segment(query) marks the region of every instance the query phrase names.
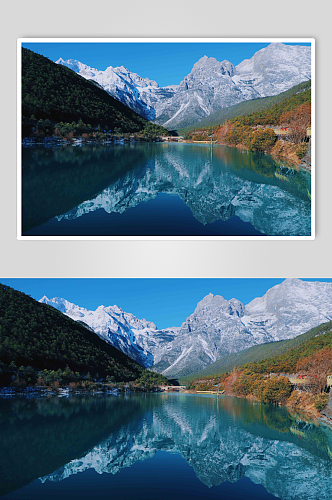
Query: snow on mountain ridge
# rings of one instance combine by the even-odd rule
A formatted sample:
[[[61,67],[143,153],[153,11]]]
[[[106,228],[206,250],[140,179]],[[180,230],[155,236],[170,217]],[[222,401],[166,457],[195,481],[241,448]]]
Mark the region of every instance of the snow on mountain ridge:
[[[206,296],[197,304],[194,314],[200,311],[208,311],[217,310],[221,313],[232,314],[235,312],[239,315],[242,315],[244,310],[244,305],[238,300],[234,298],[227,300],[222,297],[223,296],[218,295],[214,295],[211,293]]]
[[[306,282],[299,279],[286,279],[280,284],[273,287],[262,297],[256,298],[245,307],[245,314],[241,321],[249,328],[256,328],[259,332],[261,329],[273,336],[273,340],[281,340],[293,338],[308,330],[314,326],[328,321],[332,320],[332,286],[330,283],[314,282]]]
[[[79,310],[81,309],[87,311],[87,310],[76,305],[70,302],[65,299],[59,297],[55,297],[51,299],[48,299],[45,295],[38,301],[40,302],[49,304],[61,311],[61,312],[66,313],[70,311],[72,316],[73,315],[78,314]]]
[[[227,300],[219,295],[209,294],[199,301],[193,313],[178,327],[158,330],[154,323],[139,319],[130,313],[126,313],[116,306],[100,306],[93,312],[74,305],[64,299],[49,299],[45,296],[40,300],[57,308],[72,318],[87,323],[98,335],[142,364],[169,377],[189,374],[204,368],[209,364],[228,354],[237,352],[258,344],[293,338],[322,323],[332,320],[332,283],[308,282],[295,279],[286,279],[280,284],[269,289],[264,296],[255,298],[246,306],[234,298]],[[68,308],[65,312],[65,303]]]
[[[103,71],[98,70],[80,62],[72,59],[64,60],[61,58],[55,62],[71,69],[86,79],[92,79],[104,88],[104,90],[118,100],[149,120],[155,119],[157,110],[162,108],[164,103],[174,94],[175,90],[174,86],[169,86],[164,89],[159,87],[157,82],[148,78],[144,78],[136,73],[131,72],[123,66],[114,67],[110,66]]]
[[[110,306],[98,306],[95,312],[71,303],[64,299],[58,298],[48,299],[45,295],[39,302],[48,304],[54,307],[71,318],[85,323],[91,328],[104,340],[120,350],[136,361],[145,366],[152,366],[158,359],[158,350],[159,344],[166,340],[170,341],[175,337],[179,328],[169,328],[158,331],[155,324],[145,319],[140,319],[131,313],[124,312],[118,305]]]
[[[311,78],[311,47],[295,46],[290,46],[280,43],[272,43],[254,54],[251,59],[243,61],[236,66],[226,60],[220,62],[216,59],[205,56],[195,63],[191,71],[180,84],[179,89],[164,109],[161,115],[157,114],[155,121],[160,124],[178,128],[196,123],[206,116],[221,109],[238,103],[247,100],[276,95],[304,81]],[[178,114],[181,105],[186,105],[185,113]],[[197,99],[197,93],[201,97],[201,103]]]
[[[73,59],[65,61],[62,57],[55,63],[67,66],[85,78],[92,79],[98,83],[110,94],[149,120],[153,120],[157,123],[172,128],[177,128],[195,123],[212,113],[221,109],[246,100],[275,95],[287,90],[296,85],[311,78],[311,47],[298,45],[292,46],[281,43],[272,43],[257,52],[251,59],[247,59],[235,66],[230,61],[224,60],[220,63],[215,57],[209,57],[205,55],[194,64],[190,73],[186,75],[180,84],[161,87],[155,81],[144,78],[122,66],[114,68],[110,66],[103,71],[98,70]]]

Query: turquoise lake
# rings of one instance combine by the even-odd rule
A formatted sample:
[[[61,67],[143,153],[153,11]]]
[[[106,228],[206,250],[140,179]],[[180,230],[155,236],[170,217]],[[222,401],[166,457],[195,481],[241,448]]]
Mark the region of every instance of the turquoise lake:
[[[13,500],[70,499],[156,500],[209,499],[264,500],[278,498],[285,500],[330,500],[332,491],[331,477],[332,469],[332,430],[307,419],[302,415],[289,412],[284,408],[251,403],[244,399],[175,393],[133,394],[115,396],[81,395],[66,397],[0,399],[0,497]]]
[[[38,146],[22,148],[22,236],[311,236],[311,175],[307,172],[295,170],[273,160],[270,156],[229,147],[179,143],[135,143],[123,145],[94,145],[51,147]]]

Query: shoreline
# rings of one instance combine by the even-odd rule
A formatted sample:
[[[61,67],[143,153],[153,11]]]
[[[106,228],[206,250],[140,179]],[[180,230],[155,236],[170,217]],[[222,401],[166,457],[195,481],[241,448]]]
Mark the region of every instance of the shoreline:
[[[163,391],[158,388],[147,390],[140,388],[131,389],[127,388],[107,387],[108,386],[85,388],[73,388],[66,386],[57,388],[41,386],[29,386],[24,388],[10,387],[0,387],[0,399],[7,399],[20,397],[24,397],[28,399],[33,398],[58,397],[65,397],[81,395],[109,395],[116,396],[120,394],[147,393],[157,393],[164,394],[169,392],[174,393],[217,396],[217,397],[224,396],[246,399],[252,403],[263,403],[257,399],[252,395],[244,396],[240,396],[223,391],[219,393],[212,391],[197,391],[193,390],[169,391]],[[332,429],[332,412],[329,407],[329,403],[320,413],[318,410],[309,410],[301,405],[297,406],[289,405],[288,400],[283,404],[277,404],[278,407],[284,407],[290,412],[299,412],[308,418],[314,419],[319,423],[326,425]],[[328,402],[332,402],[332,397],[330,394]]]
[[[309,418],[313,419],[332,428],[332,411],[329,407],[329,405],[332,405],[332,393],[330,393],[328,402],[326,407],[321,411],[314,409],[309,409],[305,406],[300,404],[298,406],[287,404],[289,400],[288,398],[283,405],[279,403],[275,406],[281,407],[285,407],[290,413],[293,411],[302,413]],[[223,396],[233,397],[241,399],[246,399],[252,403],[259,403],[264,404],[253,395],[241,396],[228,392],[222,391],[218,395],[216,391],[204,391],[188,390],[184,390],[183,393],[199,395],[204,395]]]
[[[51,147],[58,146],[65,146],[70,145],[74,146],[89,145],[102,144],[107,145],[131,143],[138,143],[145,142],[143,143],[154,142],[164,142],[160,140],[138,140],[131,138],[130,139],[119,137],[120,138],[97,139],[87,139],[77,138],[71,139],[51,137],[38,138],[32,137],[26,137],[21,140],[21,147],[43,146],[47,146]]]
[[[76,395],[113,395],[133,393],[162,392],[154,388],[147,389],[136,387],[126,387],[122,388],[116,387],[110,387],[105,385],[100,387],[82,387],[74,388],[67,386],[56,388],[49,386],[38,386],[16,387],[8,387],[6,386],[0,387],[0,399],[6,399],[15,397],[38,398],[54,396],[60,397]]]
[[[55,147],[72,146],[95,145],[114,145],[118,144],[122,145],[126,144],[143,143],[147,143],[151,142],[156,143],[168,143],[195,144],[203,144],[210,145],[211,141],[197,141],[181,140],[167,141],[159,138],[153,140],[118,137],[99,139],[94,138],[84,139],[80,137],[70,139],[54,137],[50,137],[39,138],[33,137],[24,137],[21,141],[21,147],[32,147],[36,146]],[[291,169],[301,170],[311,174],[311,159],[309,155],[301,159],[295,160],[294,155],[281,154],[273,151],[264,151],[263,153],[271,156],[276,163],[281,162],[285,163],[283,167]],[[214,141],[211,147],[220,145],[221,146],[233,147],[240,150],[251,151],[242,144],[235,145],[223,143],[218,143]]]
[[[279,140],[270,150],[264,150],[262,153],[265,155],[270,155],[276,163],[279,162],[284,162],[287,164],[282,166],[290,169],[303,170],[311,174],[311,155],[306,155],[301,159],[297,157],[294,152],[289,150],[290,144],[291,144],[294,149],[295,144],[289,142],[289,144]],[[241,143],[237,144],[227,144],[224,142],[220,142],[217,144],[230,147],[234,147],[240,150],[247,151],[251,150],[247,148]],[[281,153],[286,150],[284,154]]]

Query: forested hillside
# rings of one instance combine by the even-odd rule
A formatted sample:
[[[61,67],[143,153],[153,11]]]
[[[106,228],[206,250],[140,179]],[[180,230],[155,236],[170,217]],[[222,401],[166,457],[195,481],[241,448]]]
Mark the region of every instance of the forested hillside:
[[[249,367],[260,373],[271,371],[277,371],[290,372],[295,370],[297,361],[319,350],[332,345],[332,321],[318,326],[301,335],[298,336],[293,339],[254,346],[239,352],[230,355],[220,359],[210,365],[190,378],[190,380],[206,377],[213,375],[220,375],[226,372],[230,372],[234,367],[239,368]]]
[[[163,376],[150,372],[103,340],[96,334],[80,324],[72,320],[52,307],[38,302],[30,297],[7,286],[0,285],[0,380],[1,384],[10,382],[14,376],[23,377],[26,381],[33,382],[37,377],[38,371],[45,370],[44,376],[48,375],[47,370],[61,370],[66,372],[58,375],[69,381],[71,377],[78,378],[87,376],[92,379],[108,378],[115,382],[139,380],[154,383],[167,381]]]
[[[269,117],[274,119],[283,112],[288,111],[302,104],[311,100],[311,79],[275,96],[267,97],[258,99],[248,100],[221,110],[212,114],[193,126],[181,130],[181,133],[188,133],[192,131],[207,128],[212,130],[216,127],[220,128],[226,120],[233,120],[239,117],[246,116],[246,124],[251,124],[253,114],[255,114],[254,120],[260,117],[263,119]],[[273,123],[269,121],[267,123]]]
[[[292,162],[297,163],[307,154],[308,147],[307,136],[307,130],[311,125],[311,81],[299,85],[290,90],[272,98],[266,98],[264,106],[259,106],[259,102],[251,101],[251,106],[247,103],[241,103],[242,107],[232,113],[232,119],[226,118],[216,126],[197,128],[187,132],[185,138],[190,140],[199,141],[209,140],[211,138],[221,144],[240,147],[250,150],[270,153],[276,156],[288,157]],[[274,129],[280,130],[285,140],[279,141]]]
[[[29,135],[33,132],[37,134],[48,135],[54,134],[63,135],[70,133],[77,135],[88,133],[97,127],[100,132],[104,129],[121,132],[138,132],[143,131],[159,133],[169,133],[162,127],[151,123],[111,96],[94,82],[85,79],[67,67],[54,63],[47,58],[22,47],[22,116],[23,136]]]
[[[259,354],[259,361],[238,365],[228,371],[220,371],[214,375],[206,376],[198,376],[188,384],[187,388],[201,391],[214,390],[218,386],[227,393],[243,397],[250,397],[263,402],[284,404],[288,406],[308,411],[314,414],[321,411],[325,408],[328,398],[327,376],[332,375],[332,321],[313,329],[306,333],[291,340],[280,343],[279,351],[284,353],[271,356],[272,345],[268,344],[266,352],[268,357],[262,358],[262,350]],[[301,391],[296,390],[298,385],[306,389]],[[253,348],[246,350],[251,352]],[[294,391],[294,379],[296,383]]]

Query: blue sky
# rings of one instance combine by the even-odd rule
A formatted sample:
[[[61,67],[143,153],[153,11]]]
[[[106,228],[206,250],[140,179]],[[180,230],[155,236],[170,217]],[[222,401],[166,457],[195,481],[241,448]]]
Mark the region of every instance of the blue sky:
[[[127,312],[131,312],[139,318],[144,318],[155,323],[160,328],[179,326],[194,310],[198,302],[209,293],[216,295],[221,295],[228,300],[234,297],[246,305],[255,297],[264,295],[268,289],[282,282],[284,279],[274,278],[248,278],[238,279],[234,278],[224,279],[197,278],[183,279],[179,278],[153,279],[140,279],[128,278],[116,279],[110,278],[101,279],[49,278],[45,279],[33,278],[17,278],[7,279],[0,279],[1,283],[23,292],[38,300],[45,294],[49,299],[56,297],[61,297],[80,306],[94,310],[100,305],[117,305]],[[328,279],[304,279],[308,281],[317,281],[332,282]]]
[[[65,59],[76,59],[83,63],[100,70],[104,70],[109,66],[124,66],[132,72],[138,73],[141,77],[155,80],[161,86],[179,84],[187,74],[189,74],[195,62],[205,55],[215,58],[220,61],[227,59],[235,65],[239,64],[242,60],[250,58],[260,49],[266,47],[270,43],[244,43],[240,42],[226,43],[93,43],[68,43],[40,42],[38,43],[22,43],[22,46],[49,58],[55,62],[61,57]],[[310,45],[310,43],[292,43],[288,45]]]

